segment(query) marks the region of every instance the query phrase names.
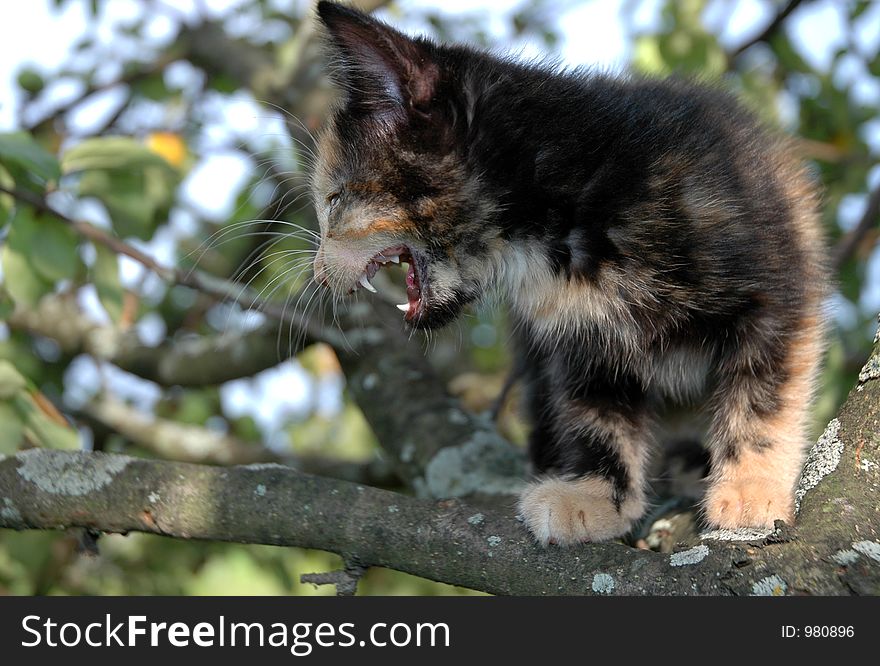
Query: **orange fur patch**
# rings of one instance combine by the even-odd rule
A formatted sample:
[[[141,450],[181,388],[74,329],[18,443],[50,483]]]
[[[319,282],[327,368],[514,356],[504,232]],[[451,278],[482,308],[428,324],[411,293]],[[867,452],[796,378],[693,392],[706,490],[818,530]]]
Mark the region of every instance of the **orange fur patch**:
[[[723,459],[720,451],[713,451],[714,460],[709,489],[704,504],[707,519],[714,525],[725,528],[752,527],[772,527],[775,519],[793,520],[794,489],[801,471],[807,447],[807,430],[811,401],[822,352],[822,338],[819,316],[811,316],[803,321],[798,336],[791,344],[786,361],[787,380],[779,389],[780,406],[773,414],[763,418],[754,415],[749,406],[748,396],[742,390],[716,417],[714,428],[716,434],[723,433],[737,444],[736,457]],[[756,448],[758,442],[767,442],[767,447]]]
[[[336,235],[339,241],[345,241],[361,239],[374,234],[386,233],[387,234],[412,234],[416,231],[410,221],[391,218],[380,218],[369,223],[366,227],[357,229],[345,229]]]

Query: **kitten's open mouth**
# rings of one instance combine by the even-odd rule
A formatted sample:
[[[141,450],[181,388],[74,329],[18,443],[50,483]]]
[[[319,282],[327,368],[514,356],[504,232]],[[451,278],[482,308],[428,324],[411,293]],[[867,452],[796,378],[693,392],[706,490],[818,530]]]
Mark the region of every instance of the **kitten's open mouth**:
[[[406,322],[413,322],[421,313],[424,307],[422,283],[416,254],[408,247],[404,245],[397,245],[386,249],[376,254],[368,263],[354,288],[356,291],[360,286],[375,294],[376,290],[370,282],[380,268],[388,264],[407,264],[406,285],[407,303],[397,305],[397,308],[404,312]]]

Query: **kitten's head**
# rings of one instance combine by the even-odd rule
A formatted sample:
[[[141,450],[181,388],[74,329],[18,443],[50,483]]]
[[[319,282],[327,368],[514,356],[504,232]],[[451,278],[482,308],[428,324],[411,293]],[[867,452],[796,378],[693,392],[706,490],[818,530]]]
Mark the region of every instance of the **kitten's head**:
[[[332,74],[344,97],[319,138],[317,165],[312,185],[322,239],[314,264],[315,280],[342,296],[359,288],[373,289],[369,281],[385,263],[407,263],[406,289],[408,303],[400,305],[410,326],[425,328],[441,326],[455,317],[465,303],[479,296],[482,282],[480,266],[485,263],[493,235],[485,223],[490,211],[476,174],[468,167],[464,152],[468,107],[467,96],[457,81],[460,58],[450,57],[451,51],[423,39],[412,39],[366,15],[335,3],[319,2],[318,13],[327,30]]]

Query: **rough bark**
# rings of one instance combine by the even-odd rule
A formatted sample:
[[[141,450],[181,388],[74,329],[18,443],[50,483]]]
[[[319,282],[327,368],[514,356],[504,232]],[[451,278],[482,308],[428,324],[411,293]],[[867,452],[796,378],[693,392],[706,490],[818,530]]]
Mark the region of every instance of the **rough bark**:
[[[876,498],[880,480],[880,347],[878,343],[859,383],[811,453],[799,491],[801,510],[795,527],[779,524],[772,533],[704,533],[698,542],[683,545],[679,553],[663,554],[612,543],[545,549],[536,545],[515,517],[512,506],[494,508],[451,500],[431,501],[351,483],[306,475],[280,465],[262,464],[227,468],[146,460],[104,454],[31,450],[0,460],[0,527],[19,529],[59,529],[76,526],[103,532],[141,531],[177,537],[317,548],[341,554],[350,567],[385,566],[435,580],[502,594],[746,595],[751,594],[880,594],[880,509]]]
[[[501,437],[490,419],[467,411],[448,392],[426,358],[420,345],[407,339],[400,321],[400,314],[392,305],[376,300],[371,307],[357,305],[347,310],[341,320],[351,345],[336,350],[353,398],[361,409],[383,448],[396,460],[399,474],[420,496],[438,498],[461,497],[473,495],[505,495],[514,492],[527,476],[525,457]]]

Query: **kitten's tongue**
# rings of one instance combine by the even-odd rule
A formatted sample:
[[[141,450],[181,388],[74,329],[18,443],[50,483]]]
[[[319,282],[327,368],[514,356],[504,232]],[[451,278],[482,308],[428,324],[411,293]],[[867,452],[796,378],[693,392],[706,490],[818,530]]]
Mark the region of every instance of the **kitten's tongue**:
[[[406,316],[407,320],[411,318],[416,314],[421,296],[420,285],[414,269],[412,261],[408,267],[406,278],[406,289],[409,307]]]

